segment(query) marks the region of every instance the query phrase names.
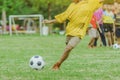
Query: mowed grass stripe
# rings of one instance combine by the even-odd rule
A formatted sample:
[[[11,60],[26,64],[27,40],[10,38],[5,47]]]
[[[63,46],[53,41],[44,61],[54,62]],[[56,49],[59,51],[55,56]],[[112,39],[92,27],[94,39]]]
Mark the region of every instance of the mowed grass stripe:
[[[87,48],[88,40],[89,42],[89,38],[87,35],[80,43],[71,53],[69,57],[62,65],[60,70],[59,71],[55,71],[51,70],[52,65],[59,59],[62,54],[63,51],[65,46],[65,36],[51,35],[53,36],[39,36],[29,35],[31,36],[25,35],[19,36],[11,36],[13,37],[7,36],[0,36],[0,80],[120,80],[120,50],[116,50],[111,48],[112,47],[100,47],[92,49]],[[45,68],[43,70],[39,71],[34,70],[29,67],[29,59],[35,55],[41,55],[44,59],[46,63],[46,64]]]

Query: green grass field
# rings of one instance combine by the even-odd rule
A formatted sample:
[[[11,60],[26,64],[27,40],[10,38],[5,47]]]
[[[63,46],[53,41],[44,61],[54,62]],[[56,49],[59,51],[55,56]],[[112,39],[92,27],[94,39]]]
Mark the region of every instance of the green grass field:
[[[25,35],[15,36],[15,35],[11,37],[9,36],[0,36],[0,80],[120,80],[120,50],[115,50],[109,47],[100,47],[92,49],[87,48],[88,40],[89,42],[89,37],[86,36],[80,43],[71,53],[69,57],[62,65],[60,70],[56,71],[51,70],[52,65],[59,59],[62,54],[63,51],[65,46],[64,41],[65,43],[65,36],[51,35],[53,36],[41,36],[33,35],[27,36],[29,35]],[[44,69],[40,71],[38,71],[34,70],[29,67],[29,59],[35,55],[41,55],[44,59],[46,63],[46,65]]]

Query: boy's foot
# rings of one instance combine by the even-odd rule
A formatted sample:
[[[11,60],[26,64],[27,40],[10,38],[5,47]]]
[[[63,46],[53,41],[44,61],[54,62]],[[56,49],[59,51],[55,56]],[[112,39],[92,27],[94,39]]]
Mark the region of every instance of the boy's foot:
[[[92,46],[90,45],[88,45],[88,48],[92,48]]]
[[[58,70],[59,69],[61,64],[58,62],[54,64],[52,68],[54,70]]]

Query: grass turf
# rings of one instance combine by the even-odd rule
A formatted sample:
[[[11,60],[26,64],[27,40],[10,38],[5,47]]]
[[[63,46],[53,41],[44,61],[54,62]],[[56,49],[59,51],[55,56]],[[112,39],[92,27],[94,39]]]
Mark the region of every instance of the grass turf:
[[[0,36],[0,80],[120,80],[120,50],[115,50],[109,47],[100,47],[92,49],[87,48],[88,40],[89,42],[89,38],[87,35],[80,43],[71,53],[69,57],[62,65],[60,70],[56,71],[51,70],[52,65],[59,59],[62,54],[63,51],[65,46],[65,36],[51,35],[53,36],[43,36],[29,35],[31,36],[25,35],[22,35],[18,36],[11,36],[13,37],[7,36]],[[29,59],[35,55],[41,55],[44,59],[46,63],[46,65],[44,69],[40,71],[38,71],[34,70],[29,67]]]

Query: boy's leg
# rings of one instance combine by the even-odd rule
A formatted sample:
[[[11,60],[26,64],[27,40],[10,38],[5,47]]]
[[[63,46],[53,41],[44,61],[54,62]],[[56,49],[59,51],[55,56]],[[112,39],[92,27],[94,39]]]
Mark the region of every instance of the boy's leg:
[[[117,42],[119,46],[120,44],[120,38],[117,38]]]
[[[57,69],[61,68],[60,67],[63,62],[64,61],[68,58],[70,51],[74,48],[72,46],[68,45],[67,45],[63,53],[63,54],[58,62],[54,64],[53,69],[57,70]]]
[[[88,44],[89,49],[90,48],[93,47],[94,38],[92,38]]]
[[[95,37],[97,36],[97,32],[96,34],[97,30],[93,28],[90,28],[89,33],[90,38],[91,37],[89,44],[88,42],[88,47],[91,48],[94,46]]]
[[[109,44],[108,40],[109,36],[108,38],[108,32],[105,32],[106,44],[107,47]]]
[[[115,41],[114,40],[114,35],[112,31],[111,36],[112,45],[113,45]]]
[[[59,69],[61,64],[68,58],[69,54],[74,47],[80,42],[80,38],[78,37],[72,37],[69,41],[65,48],[64,52],[63,53],[63,54],[58,62],[53,65],[52,69],[56,69],[55,70]]]
[[[111,32],[108,32],[108,42],[109,46],[112,46],[112,39]]]

